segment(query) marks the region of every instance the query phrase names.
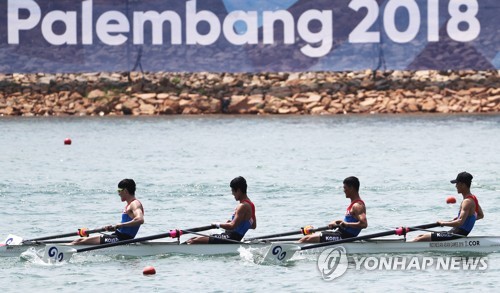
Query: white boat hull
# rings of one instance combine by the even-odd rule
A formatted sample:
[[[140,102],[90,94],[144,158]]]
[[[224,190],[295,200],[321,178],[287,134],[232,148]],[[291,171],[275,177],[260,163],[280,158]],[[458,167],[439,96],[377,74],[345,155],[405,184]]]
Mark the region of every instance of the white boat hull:
[[[500,236],[481,236],[479,237],[467,237],[454,240],[438,242],[405,242],[404,239],[390,239],[361,241],[346,243],[315,249],[311,252],[323,251],[326,248],[338,246],[343,246],[346,250],[348,254],[364,254],[389,253],[393,254],[433,252],[440,253],[491,253],[500,251]],[[214,244],[199,244],[195,245],[179,244],[176,242],[168,242],[152,241],[125,245],[90,251],[94,254],[119,255],[137,257],[156,255],[173,254],[208,255],[239,254],[239,247],[266,250],[271,243]],[[24,252],[31,248],[41,252],[48,244],[33,244],[31,245],[8,245],[0,246],[0,257],[18,257]],[[82,248],[90,246],[71,246],[76,249]]]

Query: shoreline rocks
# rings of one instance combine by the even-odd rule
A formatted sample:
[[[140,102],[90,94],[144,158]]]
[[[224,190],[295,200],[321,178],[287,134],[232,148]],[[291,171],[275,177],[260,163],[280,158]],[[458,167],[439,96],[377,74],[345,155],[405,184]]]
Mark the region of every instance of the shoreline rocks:
[[[143,73],[138,72],[126,73],[44,74],[0,74],[0,116],[109,116],[132,115],[137,116],[172,115],[227,114],[325,115],[348,114],[396,114],[421,113],[500,113],[500,71],[366,71],[359,72],[325,72],[237,74],[223,73]]]

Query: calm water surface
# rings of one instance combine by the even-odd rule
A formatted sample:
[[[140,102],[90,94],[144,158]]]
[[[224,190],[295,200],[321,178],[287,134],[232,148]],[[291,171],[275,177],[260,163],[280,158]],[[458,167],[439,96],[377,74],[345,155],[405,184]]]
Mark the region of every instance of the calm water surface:
[[[213,116],[148,118],[0,118],[0,199],[2,203],[0,234],[1,241],[10,233],[28,238],[69,232],[81,227],[95,228],[118,222],[123,205],[116,194],[116,185],[122,178],[134,178],[137,183],[137,196],[146,207],[146,222],[137,236],[157,234],[173,228],[190,228],[228,219],[236,205],[228,187],[231,179],[240,175],[248,179],[249,196],[257,205],[258,229],[248,233],[247,237],[293,230],[308,224],[323,226],[331,220],[342,218],[348,203],[342,192],[342,179],[355,175],[361,180],[361,194],[367,205],[369,226],[366,234],[379,232],[401,225],[417,225],[455,217],[459,205],[446,205],[445,198],[457,193],[449,180],[465,169],[474,175],[472,191],[478,196],[486,216],[476,224],[473,235],[500,235],[494,227],[500,220],[500,116],[346,116],[324,117],[249,117]],[[128,258],[80,255],[64,266],[49,266],[17,258],[0,258],[0,288],[4,292],[25,292],[34,290],[72,292],[87,290],[113,291],[136,290],[144,292],[191,291],[226,292],[281,291],[304,292],[325,291],[384,292],[433,290],[447,292],[462,290],[494,291],[500,284],[500,254],[488,254],[488,269],[484,271],[357,271],[350,267],[345,275],[331,282],[323,281],[317,268],[315,255],[302,257],[285,266],[260,265],[245,256],[190,256],[166,255],[143,258]],[[148,277],[142,276],[142,268],[153,265],[158,274]],[[71,146],[62,145],[66,136],[74,140]]]

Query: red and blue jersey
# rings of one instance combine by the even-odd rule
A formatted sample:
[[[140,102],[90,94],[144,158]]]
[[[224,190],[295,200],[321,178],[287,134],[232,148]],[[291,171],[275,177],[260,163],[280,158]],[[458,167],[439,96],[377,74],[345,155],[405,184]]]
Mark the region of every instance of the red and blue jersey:
[[[476,196],[472,195],[470,195],[465,198],[465,199],[469,199],[469,198],[473,200],[475,204],[475,213],[471,215],[468,216],[465,221],[459,228],[468,232],[470,232],[473,228],[477,219],[477,214],[479,210],[479,204],[477,199]],[[460,212],[459,210],[458,217],[460,217]]]
[[[361,200],[354,200],[347,208],[346,213],[343,221],[345,222],[354,223],[352,222],[356,222],[360,221],[351,214],[351,210],[352,208],[355,203],[359,203],[363,205],[364,207],[365,203]],[[362,229],[360,228],[347,227],[343,227],[342,230],[350,234],[354,237],[358,235]]]
[[[140,227],[140,225],[136,226],[130,227],[122,227],[116,230],[120,233],[128,235],[132,238],[134,238],[138,232]],[[131,203],[127,204],[128,205],[124,208],[121,219],[121,223],[129,222],[133,219],[128,215],[127,210],[129,206],[133,201]],[[144,214],[144,210],[141,203],[141,208]],[[136,198],[134,201],[137,200]]]
[[[233,230],[232,231],[237,233],[242,236],[244,236],[248,230],[252,227],[253,224],[256,220],[255,211],[255,207],[253,203],[249,200],[247,200],[249,199],[241,201],[248,203],[251,207],[252,211],[252,215],[250,219],[248,220],[241,221],[239,225]],[[234,219],[235,215],[234,213],[232,216],[232,219]]]

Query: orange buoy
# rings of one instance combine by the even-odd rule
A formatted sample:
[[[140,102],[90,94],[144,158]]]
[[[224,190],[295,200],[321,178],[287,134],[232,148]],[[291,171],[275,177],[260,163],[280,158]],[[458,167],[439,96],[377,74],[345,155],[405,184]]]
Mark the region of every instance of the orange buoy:
[[[447,196],[446,203],[449,204],[455,204],[456,202],[456,198],[453,196],[449,196],[448,198]]]
[[[70,138],[66,138],[64,141],[64,145],[71,145],[72,142]]]
[[[156,274],[156,271],[154,267],[152,266],[148,266],[143,269],[143,274],[146,275],[152,275]]]

